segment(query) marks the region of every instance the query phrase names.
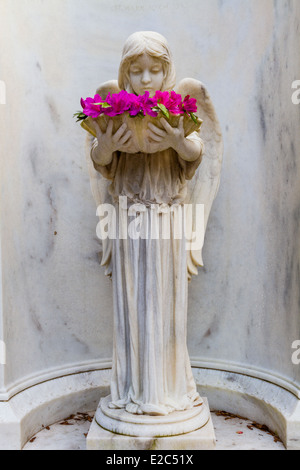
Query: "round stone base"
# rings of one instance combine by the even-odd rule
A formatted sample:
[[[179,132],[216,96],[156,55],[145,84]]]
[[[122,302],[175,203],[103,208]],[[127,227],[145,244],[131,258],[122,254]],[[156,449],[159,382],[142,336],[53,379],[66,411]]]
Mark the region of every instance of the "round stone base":
[[[174,436],[189,433],[199,429],[206,425],[210,417],[210,413],[208,407],[203,403],[188,410],[182,411],[176,411],[164,416],[137,415],[129,413],[123,409],[112,409],[108,406],[111,400],[110,396],[101,399],[95,415],[95,419],[98,425],[107,430],[117,434],[138,437],[157,437]]]

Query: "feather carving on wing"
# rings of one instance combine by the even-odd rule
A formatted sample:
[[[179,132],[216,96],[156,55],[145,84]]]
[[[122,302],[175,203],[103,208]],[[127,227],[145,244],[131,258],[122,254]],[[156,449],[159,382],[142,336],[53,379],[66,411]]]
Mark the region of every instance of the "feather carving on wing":
[[[182,80],[177,87],[176,92],[184,96],[189,95],[197,100],[197,115],[203,122],[200,135],[204,143],[205,148],[202,161],[192,179],[187,181],[188,189],[185,204],[204,204],[204,235],[206,230],[207,225],[213,202],[217,194],[219,187],[223,153],[223,142],[221,128],[213,104],[205,86],[198,80],[188,78]],[[188,277],[190,280],[192,275],[198,275],[197,266],[203,266],[202,249],[200,250],[190,250],[187,254],[187,263]],[[195,218],[193,218],[192,225],[187,228],[191,231],[196,231]]]

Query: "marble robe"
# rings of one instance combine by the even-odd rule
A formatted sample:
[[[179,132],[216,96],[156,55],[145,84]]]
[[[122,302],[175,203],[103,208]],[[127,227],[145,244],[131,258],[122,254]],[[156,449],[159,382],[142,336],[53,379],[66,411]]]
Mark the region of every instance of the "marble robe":
[[[202,153],[196,161],[188,162],[180,158],[172,148],[155,154],[131,154],[115,152],[111,163],[103,167],[94,163],[95,169],[112,181],[109,191],[114,201],[117,212],[117,237],[113,240],[110,260],[113,286],[114,318],[113,361],[111,385],[111,408],[125,408],[129,413],[156,415],[165,415],[176,410],[186,410],[203,402],[197,392],[191,368],[186,341],[188,285],[185,238],[177,239],[174,235],[176,224],[183,225],[183,213],[182,207],[186,194],[186,180],[192,178],[201,160]],[[136,239],[119,237],[119,210],[128,211],[128,220],[132,220],[129,215],[134,204],[143,204],[142,219],[144,235]],[[154,209],[159,218],[168,217],[170,232],[170,239],[163,239],[160,225],[158,238],[151,237],[153,220],[151,213]],[[119,196],[127,196],[128,206],[123,208],[118,204]],[[188,138],[201,140],[199,134],[195,132]],[[167,206],[173,206],[174,211],[165,211]]]

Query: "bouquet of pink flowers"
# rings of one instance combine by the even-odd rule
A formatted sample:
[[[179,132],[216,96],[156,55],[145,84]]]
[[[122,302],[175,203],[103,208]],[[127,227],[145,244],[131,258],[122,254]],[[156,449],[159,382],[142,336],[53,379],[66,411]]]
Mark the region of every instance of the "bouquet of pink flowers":
[[[128,129],[132,129],[141,150],[144,148],[144,140],[143,130],[147,126],[149,121],[153,123],[158,127],[163,128],[158,118],[165,117],[171,126],[177,126],[180,116],[184,116],[184,128],[186,136],[199,129],[203,122],[196,116],[197,108],[197,101],[188,95],[182,100],[182,96],[174,91],[157,91],[152,98],[147,90],[144,95],[137,95],[123,90],[118,93],[113,94],[109,93],[104,100],[99,94],[81,100],[82,111],[75,113],[74,116],[84,129],[96,137],[96,135],[94,127],[90,120],[95,119],[98,123],[102,132],[106,131],[107,126],[109,119],[113,119],[113,132],[116,132],[123,122],[126,122]],[[132,119],[138,117],[143,119]]]

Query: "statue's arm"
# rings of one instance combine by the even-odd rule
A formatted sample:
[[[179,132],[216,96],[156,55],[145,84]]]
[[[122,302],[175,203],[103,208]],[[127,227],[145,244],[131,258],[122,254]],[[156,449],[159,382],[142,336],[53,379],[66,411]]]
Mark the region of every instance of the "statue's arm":
[[[183,158],[179,153],[178,156],[178,160],[180,165],[183,169],[185,174],[185,178],[189,180],[193,178],[198,167],[201,164],[205,149],[203,140],[199,137],[199,132],[195,131],[186,138],[187,141],[194,145],[194,149],[196,158],[192,160],[192,159]]]
[[[92,147],[91,152],[91,157],[94,163],[95,168],[101,166],[106,166],[110,164],[112,160],[113,156],[112,152],[105,153],[101,147],[98,143],[98,142]]]
[[[188,162],[194,162],[200,159],[199,163],[201,162],[204,151],[204,144],[202,139],[198,136],[191,134],[191,136],[186,137],[178,141],[177,145],[175,150],[180,158]],[[196,132],[193,134],[197,134]]]
[[[97,158],[96,160],[94,155],[98,145],[97,139],[94,139],[94,141],[91,147],[90,152],[90,159],[93,165],[94,169],[104,177],[109,180],[113,180],[117,169],[118,160],[119,152],[114,152],[111,157],[111,161],[105,165],[97,164]]]
[[[202,156],[204,149],[204,145],[202,140],[196,131],[194,136],[185,137],[184,124],[183,116],[181,117],[177,127],[172,127],[163,117],[160,121],[164,129],[159,128],[152,123],[149,122],[147,134],[150,139],[150,153],[160,152],[172,147],[181,159],[190,162],[198,161]]]

